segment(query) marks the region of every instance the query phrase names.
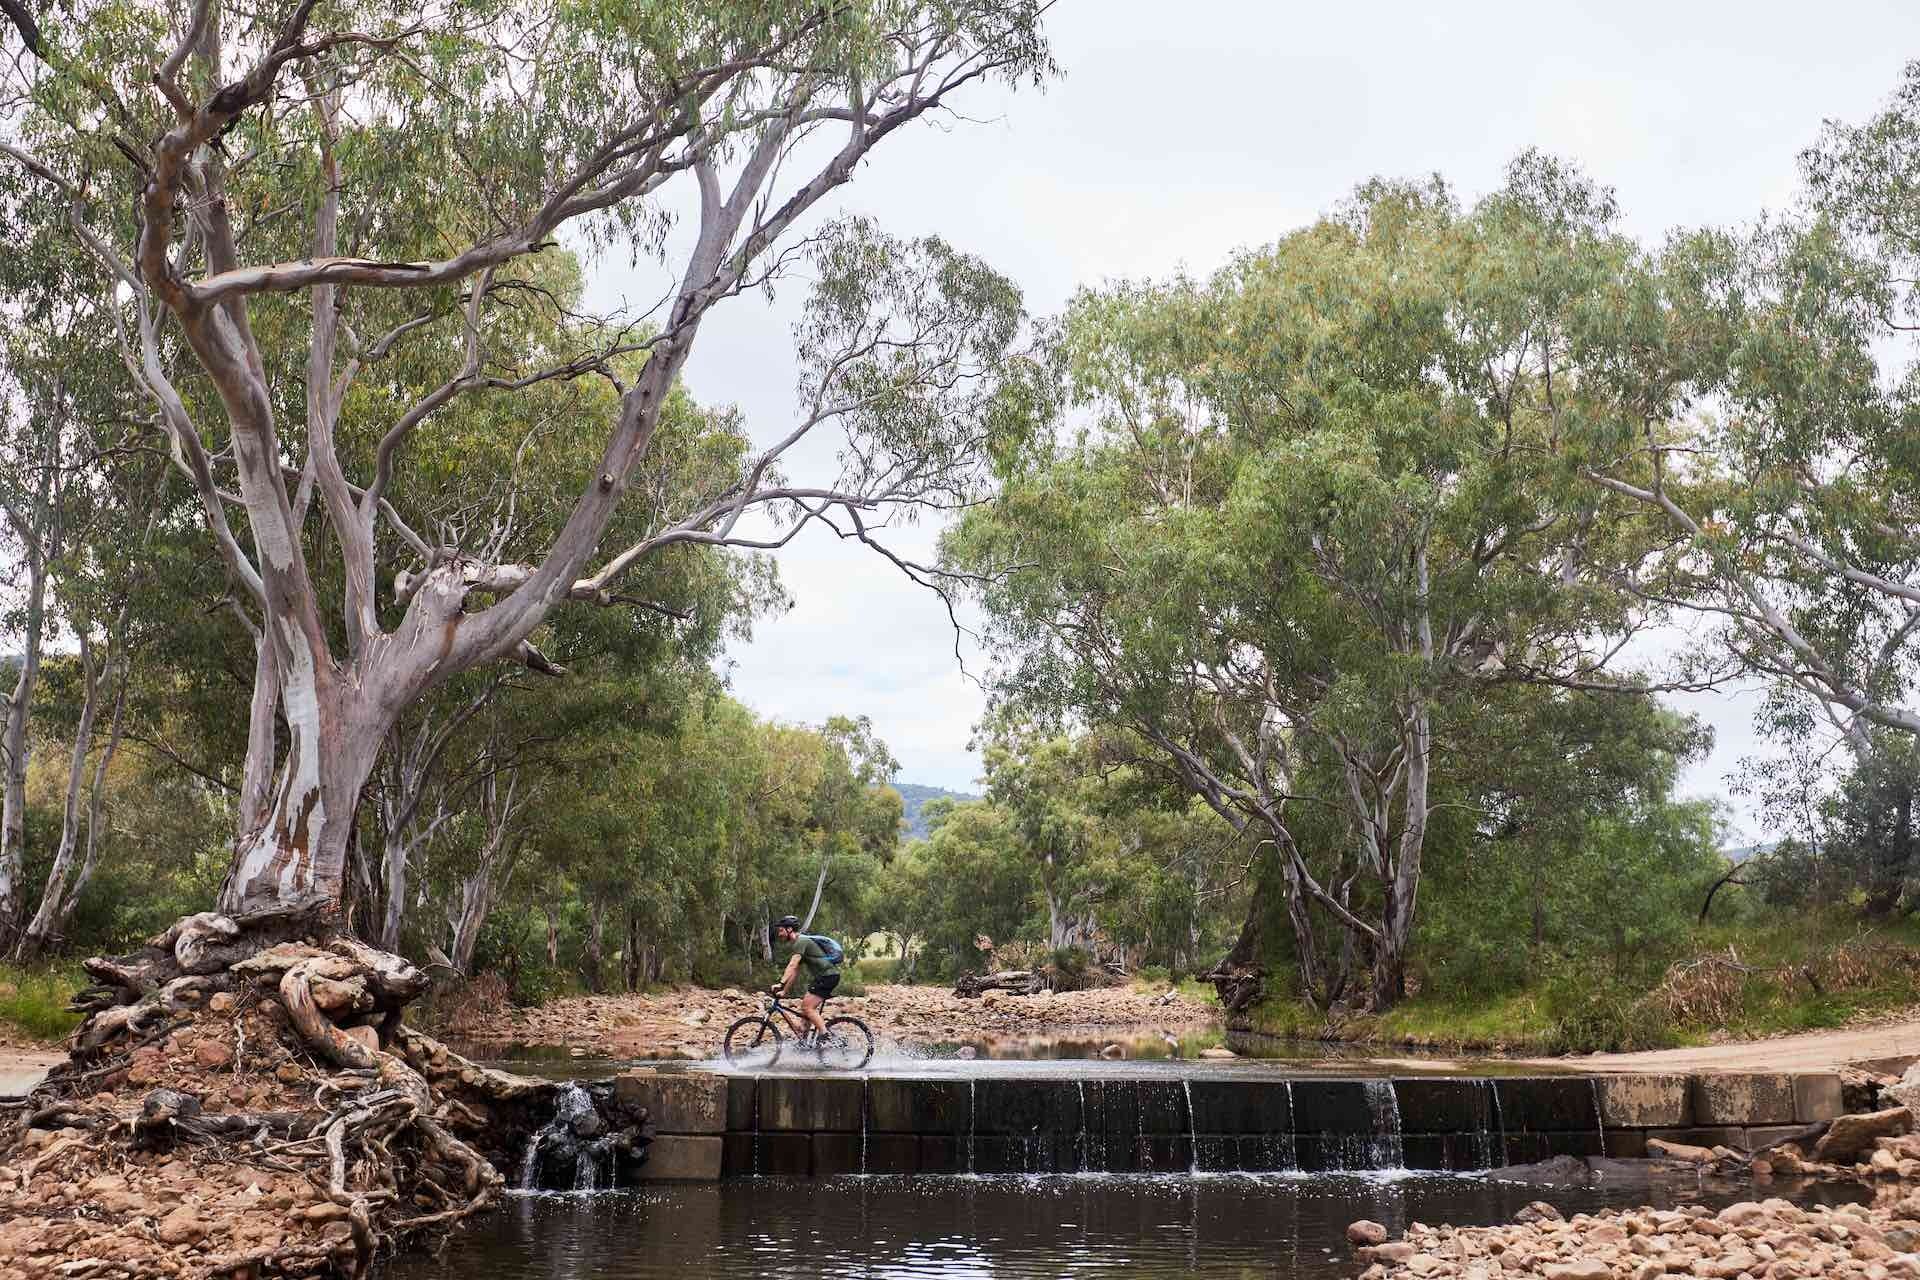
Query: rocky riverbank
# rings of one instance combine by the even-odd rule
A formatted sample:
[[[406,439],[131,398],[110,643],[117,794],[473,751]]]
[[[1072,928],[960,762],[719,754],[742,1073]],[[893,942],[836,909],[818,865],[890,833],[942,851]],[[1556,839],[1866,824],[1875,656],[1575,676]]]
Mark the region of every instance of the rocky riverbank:
[[[1868,1202],[1837,1205],[1799,1204],[1777,1197],[1740,1202],[1715,1212],[1700,1206],[1605,1211],[1566,1218],[1550,1204],[1536,1201],[1505,1226],[1467,1227],[1412,1225],[1398,1241],[1375,1221],[1357,1221],[1347,1229],[1365,1280],[1489,1280],[1523,1276],[1554,1280],[1655,1280],[1667,1276],[1722,1280],[1809,1280],[1813,1277],[1920,1280],[1920,1135],[1912,1135],[1913,1115],[1904,1106],[1866,1115],[1841,1116],[1823,1131],[1752,1154],[1651,1144],[1674,1165],[1692,1164],[1751,1174],[1757,1192],[1766,1190],[1783,1173],[1804,1189],[1807,1177],[1855,1180],[1872,1188]]]
[[[1026,996],[991,991],[978,998],[962,998],[940,988],[876,983],[864,995],[835,998],[829,1010],[854,1014],[867,1022],[884,1045],[907,1050],[1037,1034],[1061,1036],[1083,1033],[1091,1039],[1200,1028],[1216,1021],[1218,1009],[1167,988],[1121,987]],[[711,990],[688,988],[666,992],[575,997],[532,1009],[476,1008],[442,1028],[450,1035],[485,1044],[530,1043],[563,1046],[591,1055],[618,1058],[707,1058],[717,1054],[726,1027],[736,1018],[761,1010],[761,997],[737,989]]]

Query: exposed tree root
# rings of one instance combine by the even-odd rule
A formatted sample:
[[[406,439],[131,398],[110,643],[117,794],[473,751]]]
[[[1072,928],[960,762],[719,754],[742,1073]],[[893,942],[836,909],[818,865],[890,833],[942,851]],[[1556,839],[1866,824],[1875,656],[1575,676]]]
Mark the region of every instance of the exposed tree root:
[[[91,1014],[74,1038],[73,1053],[19,1108],[0,1111],[0,1276],[365,1276],[378,1256],[423,1235],[446,1230],[494,1203],[504,1183],[496,1165],[552,1114],[556,1085],[479,1068],[399,1021],[403,1007],[427,988],[426,976],[403,960],[333,933],[312,915],[231,920],[209,913],[185,918],[134,955],[87,962],[95,983],[75,1003]]]

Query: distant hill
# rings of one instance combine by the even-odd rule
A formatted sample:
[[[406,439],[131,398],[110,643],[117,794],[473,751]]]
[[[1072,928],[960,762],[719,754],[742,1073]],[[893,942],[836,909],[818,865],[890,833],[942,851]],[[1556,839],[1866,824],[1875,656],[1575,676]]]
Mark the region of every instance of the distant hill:
[[[903,839],[925,839],[928,833],[922,818],[922,809],[927,802],[936,798],[945,797],[958,801],[967,801],[981,798],[976,795],[958,792],[935,786],[907,783],[893,783],[894,788],[902,795],[904,803],[904,818],[908,826]]]
[[[1742,864],[1754,857],[1771,852],[1781,842],[1772,841],[1724,848],[1720,851],[1732,864]]]

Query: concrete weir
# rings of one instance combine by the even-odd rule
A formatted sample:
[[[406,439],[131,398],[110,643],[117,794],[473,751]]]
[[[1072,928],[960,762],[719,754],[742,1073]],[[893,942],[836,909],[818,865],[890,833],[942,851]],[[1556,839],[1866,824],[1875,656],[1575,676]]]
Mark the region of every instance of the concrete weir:
[[[1296,1171],[1309,1172],[1387,1168],[1462,1170],[1531,1163],[1557,1155],[1639,1157],[1650,1139],[1752,1148],[1842,1112],[1840,1079],[1832,1074],[1747,1074],[1354,1078],[1293,1077],[1269,1073],[1111,1074],[1091,1066],[1087,1074],[727,1075],[667,1067],[632,1069],[613,1082],[620,1099],[647,1107],[653,1137],[642,1176],[658,1181],[761,1175]]]

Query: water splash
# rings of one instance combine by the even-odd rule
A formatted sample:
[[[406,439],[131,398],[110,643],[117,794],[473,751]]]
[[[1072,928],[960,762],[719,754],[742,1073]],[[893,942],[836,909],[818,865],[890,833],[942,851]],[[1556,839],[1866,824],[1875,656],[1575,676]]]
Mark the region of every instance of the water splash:
[[[870,1077],[864,1073],[861,1077],[862,1085],[861,1123],[861,1143],[860,1174],[865,1175],[868,1171],[868,1147],[869,1129],[868,1118],[870,1107],[869,1101],[870,1087],[869,1083]]]

